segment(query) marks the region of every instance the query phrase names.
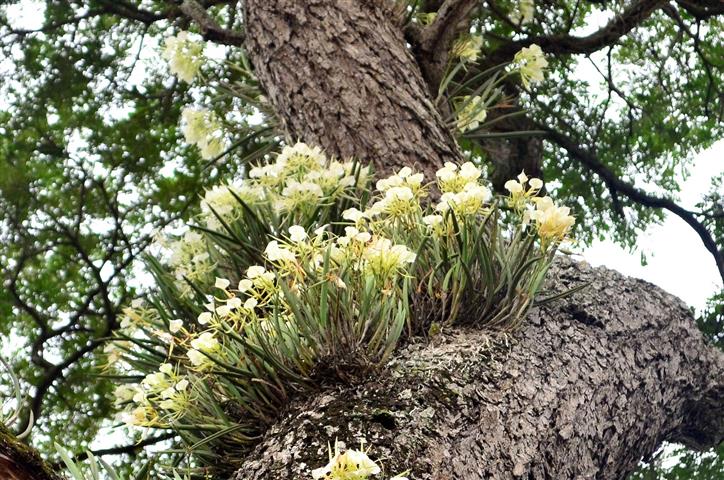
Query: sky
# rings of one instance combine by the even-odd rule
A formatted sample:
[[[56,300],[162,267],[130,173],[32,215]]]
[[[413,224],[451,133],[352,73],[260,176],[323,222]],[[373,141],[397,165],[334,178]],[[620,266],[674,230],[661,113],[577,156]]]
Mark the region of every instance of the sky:
[[[703,308],[707,299],[723,287],[712,256],[705,248],[697,234],[680,218],[668,212],[662,225],[654,225],[640,235],[637,241],[637,249],[633,252],[626,251],[612,241],[598,241],[583,250],[583,258],[594,266],[604,265],[627,275],[646,280],[681,298],[685,302],[699,310]],[[711,178],[724,172],[724,139],[717,142],[710,148],[695,156],[691,169],[691,176],[681,183],[680,202],[685,208],[692,208],[710,188]],[[648,262],[646,266],[641,265],[641,252],[647,256]]]

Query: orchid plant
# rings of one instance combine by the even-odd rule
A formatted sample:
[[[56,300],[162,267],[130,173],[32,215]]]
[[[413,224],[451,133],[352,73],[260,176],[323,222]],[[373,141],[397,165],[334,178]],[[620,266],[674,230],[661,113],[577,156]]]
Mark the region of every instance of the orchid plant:
[[[224,455],[224,467],[233,470],[291,399],[331,381],[354,382],[383,367],[395,350],[413,337],[431,335],[446,326],[463,324],[510,330],[518,326],[534,301],[559,245],[566,240],[574,220],[568,208],[555,205],[552,199],[542,195],[543,181],[522,174],[505,184],[508,196],[495,196],[484,182],[482,169],[472,163],[446,163],[431,179],[407,166],[375,182],[370,167],[328,157],[320,148],[300,143],[286,145],[279,154],[249,169],[247,177],[206,191],[196,223],[180,235],[163,237],[147,262],[158,288],[125,310],[120,330],[106,348],[108,367],[121,382],[114,395],[126,426],[133,429],[173,429],[186,445],[175,452],[195,454],[184,465],[188,474],[219,463],[216,459]],[[487,89],[456,100],[456,128],[472,133],[485,123],[487,107],[499,93],[496,86],[506,75],[519,74],[525,86],[540,80],[547,62],[534,44],[518,53],[506,72],[498,68]],[[214,160],[227,148],[221,119],[207,109],[187,108],[182,115],[184,138],[199,148],[204,158]],[[362,451],[349,450],[341,454],[336,446],[329,465],[311,473],[315,479],[367,478],[380,470]],[[180,34],[167,42],[165,54],[174,73],[188,83],[201,73],[203,46]],[[469,35],[456,43],[453,53],[462,63],[476,61],[477,38]],[[345,476],[351,465],[366,465],[364,475]]]
[[[252,168],[247,180],[208,191],[196,226],[182,236],[162,242],[163,256],[147,259],[159,285],[155,295],[126,309],[121,330],[107,352],[114,369],[141,380],[118,386],[115,400],[125,412],[124,421],[133,428],[173,428],[201,461],[232,450],[239,459],[291,398],[331,380],[353,382],[382,367],[400,343],[414,335],[425,334],[435,325],[469,324],[510,329],[520,322],[532,302],[556,250],[574,222],[566,207],[557,207],[549,197],[539,196],[543,182],[522,175],[505,185],[510,195],[496,198],[483,183],[481,170],[471,163],[447,164],[437,172],[434,184],[407,167],[371,186],[372,172],[356,163],[327,158],[321,150],[300,143],[285,147],[272,163]],[[429,194],[434,188],[441,194],[434,202]]]

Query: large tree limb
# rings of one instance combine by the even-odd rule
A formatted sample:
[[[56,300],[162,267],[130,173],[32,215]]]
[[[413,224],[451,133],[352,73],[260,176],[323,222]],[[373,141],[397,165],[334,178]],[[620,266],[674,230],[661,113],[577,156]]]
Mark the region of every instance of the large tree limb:
[[[510,338],[498,332],[454,331],[428,345],[410,345],[382,376],[357,386],[331,388],[293,404],[288,413],[270,430],[235,476],[237,480],[309,479],[309,470],[327,463],[327,443],[337,439],[354,448],[362,437],[367,440],[371,455],[381,460],[389,474],[411,468],[413,478],[420,480],[463,480],[529,478],[579,478],[622,479],[637,466],[638,460],[653,453],[663,440],[678,441],[698,449],[717,444],[724,438],[724,354],[705,343],[684,303],[646,282],[625,277],[613,271],[565,261],[551,272],[548,287],[556,291],[590,281],[592,286],[570,297],[531,311],[523,329]]]
[[[16,438],[1,422],[0,425],[0,475],[3,480],[63,480],[60,476],[53,471],[43,460],[37,451],[29,447]]]

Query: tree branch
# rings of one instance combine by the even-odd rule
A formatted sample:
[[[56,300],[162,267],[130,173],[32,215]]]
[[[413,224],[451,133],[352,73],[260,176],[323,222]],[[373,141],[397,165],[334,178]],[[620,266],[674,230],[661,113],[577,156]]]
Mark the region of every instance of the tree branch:
[[[455,39],[460,32],[468,24],[467,20],[473,10],[477,6],[478,0],[446,0],[441,6],[438,11],[434,21],[421,31],[421,40],[424,44],[428,44],[431,48],[440,49],[449,49]]]
[[[243,32],[238,31],[222,27],[212,18],[204,7],[194,0],[184,0],[179,8],[185,15],[196,23],[200,29],[205,40],[232,46],[242,46],[246,37]]]
[[[414,50],[416,58],[431,92],[436,93],[445,71],[449,60],[450,50],[457,37],[469,27],[471,14],[478,5],[478,0],[446,0],[440,7],[432,24],[414,33]]]
[[[655,11],[666,4],[666,0],[636,0],[622,13],[614,18],[604,27],[590,35],[583,37],[579,37],[561,34],[532,36],[518,41],[512,41],[503,45],[492,53],[492,63],[500,63],[509,59],[522,48],[535,44],[539,45],[545,52],[552,54],[589,54],[614,43],[632,30]]]
[[[716,82],[713,70],[718,70],[718,66],[714,65],[707,57],[701,47],[701,40],[698,34],[691,31],[682,18],[676,8],[669,4],[663,7],[664,13],[672,19],[679,27],[681,32],[685,33],[693,42],[693,46],[701,61],[706,73],[708,81],[706,92],[706,101],[704,102],[705,112],[709,116],[709,107],[712,96],[714,92]],[[724,7],[722,11],[724,14]]]
[[[102,449],[81,452],[73,456],[74,460],[78,461],[82,461],[88,458],[89,453],[97,457],[107,456],[112,455],[135,454],[142,450],[147,446],[154,445],[163,441],[172,439],[177,435],[173,432],[170,432],[147,438],[135,443]],[[53,469],[56,471],[63,468],[63,464],[59,462],[52,465]]]
[[[677,4],[679,5],[698,20],[703,21],[715,16],[724,14],[724,3],[720,0],[677,0]]]
[[[656,196],[643,191],[624,181],[599,160],[596,155],[582,148],[579,143],[562,133],[542,123],[532,120],[533,124],[539,129],[547,132],[549,138],[565,150],[585,167],[600,176],[609,188],[624,195],[635,202],[650,208],[665,209],[676,215],[688,224],[697,234],[714,259],[723,282],[724,282],[724,252],[720,251],[716,242],[705,226],[697,219],[695,214],[684,208],[670,199]]]
[[[14,35],[22,37],[35,33],[46,33],[57,29],[66,25],[76,25],[81,21],[86,19],[93,18],[108,13],[107,9],[93,9],[95,10],[90,10],[84,14],[61,21],[51,23],[36,29],[13,29],[8,24],[8,33],[3,36]]]
[[[147,25],[149,25],[163,19],[171,18],[173,9],[167,9],[159,13],[156,13],[139,8],[126,0],[98,0],[100,4],[104,5],[107,13],[113,13],[125,18],[138,21]]]

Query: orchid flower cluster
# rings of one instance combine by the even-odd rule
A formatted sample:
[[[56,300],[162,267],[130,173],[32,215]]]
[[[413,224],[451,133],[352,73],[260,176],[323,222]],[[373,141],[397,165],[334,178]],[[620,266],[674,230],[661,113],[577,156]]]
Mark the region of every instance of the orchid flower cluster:
[[[186,83],[199,88],[194,91],[194,98],[207,99],[206,95],[215,90],[223,93],[224,98],[235,97],[244,101],[234,109],[237,115],[219,115],[207,108],[185,107],[182,113],[182,129],[186,143],[197,147],[202,159],[212,162],[219,160],[232,149],[228,140],[232,133],[237,134],[239,130],[254,131],[258,140],[271,138],[260,128],[252,128],[247,121],[249,116],[259,113],[261,106],[266,104],[249,65],[235,63],[204,55],[205,43],[197,35],[182,31],[177,35],[166,38],[162,54],[167,61],[171,73]],[[218,78],[214,73],[222,70],[218,68],[206,68],[208,75],[202,74],[202,68],[215,64],[233,70],[238,79],[232,82]],[[224,104],[218,100],[216,104]]]
[[[254,167],[250,171],[248,180],[239,185],[223,185],[208,191],[202,204],[206,226],[218,230],[223,222],[232,222],[238,219],[243,209],[238,200],[240,199],[247,205],[261,208],[296,221],[307,219],[321,205],[336,201],[354,189],[365,185],[368,180],[369,167],[362,168],[354,161],[343,162],[327,158],[319,147],[310,147],[302,143],[298,143],[292,146],[286,146],[274,162],[267,165]]]
[[[543,53],[541,48],[536,44],[532,44],[528,47],[523,47],[514,57],[512,64],[512,68],[520,73],[522,83],[527,89],[533,83],[537,83],[543,81],[544,77],[543,73],[548,64]]]
[[[422,228],[423,235],[427,233],[442,234],[451,232],[452,225],[451,216],[446,220],[443,216],[449,212],[461,222],[473,215],[489,213],[490,201],[492,197],[490,190],[479,181],[482,171],[471,162],[467,162],[459,167],[450,162],[436,172],[437,187],[442,195],[437,203],[430,204],[424,200],[428,197],[430,185],[426,184],[422,173],[414,173],[410,167],[403,167],[395,174],[376,183],[379,195],[364,212],[352,207],[342,213],[343,218],[354,223],[354,231],[360,228],[367,228],[372,232],[391,232],[395,236],[399,236],[402,231],[410,232]],[[419,237],[413,243],[420,243]]]
[[[457,39],[454,43],[450,55],[461,60],[460,61],[469,63],[477,61],[478,58],[483,45],[483,38],[478,35],[465,34]]]
[[[204,60],[203,51],[205,46],[202,42],[193,40],[189,35],[188,32],[182,31],[178,35],[166,38],[163,54],[164,58],[168,61],[171,72],[187,83],[191,83],[198,74]]]
[[[284,148],[273,163],[252,168],[246,181],[217,186],[207,191],[201,203],[201,214],[198,220],[201,227],[218,232],[224,232],[226,226],[237,224],[251,209],[268,224],[273,226],[272,234],[292,224],[316,221],[315,215],[325,211],[320,205],[329,207],[356,197],[366,186],[369,180],[369,167],[362,167],[355,161],[342,162],[327,158],[319,148],[298,143]],[[213,281],[213,272],[216,267],[217,247],[198,231],[191,230],[178,239],[161,238],[159,244],[169,252],[168,263],[172,268],[177,285],[183,297],[193,293],[192,283],[203,284]]]
[[[365,449],[361,447],[360,450],[348,449],[341,454],[339,442],[335,441],[334,451],[329,446],[329,463],[323,467],[312,470],[312,480],[368,480],[372,477],[381,473],[381,469],[377,463],[370,459]],[[393,476],[390,480],[409,480],[405,473]]]
[[[183,132],[187,143],[196,145],[199,149],[202,158],[206,160],[210,160],[222,154],[227,147],[221,123],[216,114],[206,109],[185,108],[182,113],[182,117],[184,121]]]
[[[117,387],[114,397],[126,425],[132,429],[171,428],[196,455],[193,465],[219,465],[214,459],[223,454],[231,470],[293,397],[317,389],[321,382],[358,380],[385,363],[403,338],[433,332],[433,324],[467,323],[512,329],[525,316],[559,244],[566,239],[574,222],[567,207],[556,206],[550,198],[541,196],[543,181],[522,175],[506,184],[508,197],[495,197],[483,181],[481,168],[471,162],[446,164],[430,179],[406,166],[372,184],[371,170],[355,161],[330,158],[318,147],[298,143],[286,146],[271,162],[251,167],[247,178],[214,187],[205,192],[195,226],[181,235],[160,240],[161,258],[148,257],[148,265],[158,284],[156,292],[124,310],[117,338],[106,347],[109,367],[129,380]],[[502,66],[486,89],[460,96],[451,126],[467,133],[481,128],[504,75],[519,72],[525,86],[540,80],[547,63],[536,45],[520,51],[507,74]],[[221,117],[206,109],[186,108],[181,116],[185,141],[198,147],[203,158],[211,161],[224,153],[228,144]],[[340,451],[336,444],[328,465],[312,472],[313,479],[362,480],[380,474],[380,468],[361,450]],[[200,76],[204,46],[183,33],[166,41],[165,55],[173,73],[187,83]],[[475,63],[482,45],[482,37],[469,35],[456,42],[452,55],[463,64]]]
[[[502,84],[508,77],[518,74],[526,90],[532,84],[540,82],[544,79],[544,71],[547,67],[548,63],[540,47],[535,44],[522,48],[509,65],[503,64],[478,73],[467,66],[476,61],[482,46],[482,37],[469,34],[465,34],[454,43],[451,51],[449,63],[439,89],[438,102],[445,92],[456,120],[449,125],[462,133],[477,132],[488,117],[488,112],[503,95]],[[515,23],[525,24],[531,21],[533,14],[533,0],[522,0],[520,4],[520,14]],[[461,70],[471,70],[470,75],[460,74]],[[490,76],[481,83],[481,77]],[[450,84],[455,86],[446,92]]]
[[[203,283],[212,277],[216,264],[211,255],[215,248],[206,237],[197,231],[188,230],[179,238],[159,236],[157,244],[169,253],[167,260],[169,265],[173,270],[174,277],[181,296],[186,297],[193,293],[193,284]]]
[[[149,258],[149,266],[159,285],[158,293],[125,309],[117,339],[108,346],[108,361],[119,371],[143,380],[120,385],[115,394],[126,424],[134,428],[173,428],[187,444],[205,451],[197,457],[203,461],[220,452],[234,451],[239,459],[294,395],[314,389],[322,379],[352,381],[386,362],[403,337],[424,333],[434,324],[467,323],[512,328],[524,317],[559,244],[565,240],[574,222],[569,210],[540,195],[543,181],[522,174],[505,185],[510,195],[497,198],[483,182],[481,169],[471,162],[444,165],[431,180],[407,166],[377,181],[372,192],[370,170],[355,163],[328,158],[320,149],[299,143],[285,147],[272,163],[251,168],[247,179],[211,189],[204,196],[197,228],[164,245],[169,252],[164,263]],[[349,472],[357,453],[337,451],[317,479],[368,478]]]
[[[523,171],[517,176],[517,180],[508,180],[503,187],[511,193],[507,204],[520,213],[522,210],[524,222],[535,221],[541,240],[544,244],[550,242],[563,241],[576,221],[570,214],[570,208],[565,206],[556,206],[550,197],[546,196],[542,197],[537,196],[543,186],[543,182],[536,178],[529,179]]]
[[[461,105],[457,115],[457,129],[462,132],[478,129],[480,125],[484,122],[487,117],[487,111],[485,105],[485,99],[479,95],[467,96],[460,97]]]
[[[418,317],[425,312],[437,312],[440,316],[430,321],[449,323],[458,321],[497,326],[514,326],[523,316],[535,294],[558,246],[567,236],[574,222],[568,207],[557,207],[550,198],[539,196],[544,183],[538,178],[528,179],[524,172],[505,185],[510,195],[502,199],[509,228],[504,230],[500,202],[483,182],[481,169],[470,161],[460,165],[447,163],[437,171],[435,188],[441,194],[436,202],[429,201],[430,186],[422,175],[405,166],[392,176],[378,181],[376,185],[377,192],[366,209],[350,208],[342,213],[343,218],[353,223],[348,229],[355,235],[373,236],[384,235],[418,252],[412,283],[413,290],[422,294],[412,296],[413,316]],[[416,330],[430,326],[423,322],[410,328]]]

